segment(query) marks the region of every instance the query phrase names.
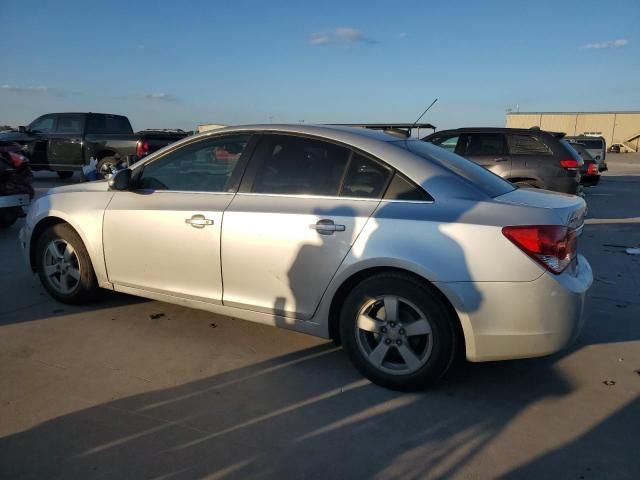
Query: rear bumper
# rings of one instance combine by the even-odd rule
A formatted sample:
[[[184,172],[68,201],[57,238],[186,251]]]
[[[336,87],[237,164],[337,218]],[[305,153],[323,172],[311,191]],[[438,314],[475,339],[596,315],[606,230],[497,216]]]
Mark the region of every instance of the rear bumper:
[[[575,271],[556,275],[546,272],[533,282],[469,282],[447,283],[445,289],[455,297],[452,301],[461,319],[465,338],[467,359],[476,362],[545,356],[561,350],[576,338],[583,324],[582,315],[585,295],[593,280],[591,267],[585,258],[579,254]],[[471,310],[464,308],[464,298],[474,299],[475,309]]]

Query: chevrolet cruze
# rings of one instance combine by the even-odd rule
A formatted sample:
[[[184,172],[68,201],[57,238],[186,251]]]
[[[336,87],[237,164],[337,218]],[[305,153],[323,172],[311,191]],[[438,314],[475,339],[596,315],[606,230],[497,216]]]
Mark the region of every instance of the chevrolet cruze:
[[[473,362],[539,356],[558,351],[574,338],[580,329],[584,297],[593,280],[590,265],[576,250],[585,212],[585,202],[577,196],[518,188],[472,162],[430,144],[362,129],[330,126],[237,126],[187,138],[155,153],[108,180],[54,188],[32,205],[20,237],[29,265],[55,300],[74,304],[95,301],[100,287],[335,339],[342,344],[356,367],[374,383],[400,390],[422,389],[442,377],[459,353]]]

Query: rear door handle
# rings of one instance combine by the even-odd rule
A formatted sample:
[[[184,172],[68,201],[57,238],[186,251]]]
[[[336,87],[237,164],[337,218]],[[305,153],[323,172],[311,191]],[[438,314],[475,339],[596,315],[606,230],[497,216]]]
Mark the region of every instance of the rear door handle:
[[[345,225],[334,224],[333,220],[327,219],[320,219],[316,224],[312,224],[308,227],[315,230],[320,234],[325,235],[331,235],[337,231],[345,231],[346,229]]]
[[[203,228],[208,225],[213,225],[214,221],[210,219],[205,218],[205,215],[197,214],[185,220],[185,223],[189,224],[195,228]]]

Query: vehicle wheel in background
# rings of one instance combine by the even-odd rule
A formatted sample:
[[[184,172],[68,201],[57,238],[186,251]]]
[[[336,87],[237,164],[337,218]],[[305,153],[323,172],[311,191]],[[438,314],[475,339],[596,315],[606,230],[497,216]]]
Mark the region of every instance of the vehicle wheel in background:
[[[409,275],[395,272],[375,275],[363,281],[352,290],[346,299],[341,312],[340,329],[342,344],[354,364],[361,373],[373,382],[383,387],[404,391],[424,389],[441,378],[452,364],[456,354],[456,319],[438,295],[432,288]]]
[[[521,188],[540,188],[535,185],[535,184],[525,181],[517,181],[519,182],[515,182],[514,184]]]
[[[36,268],[43,285],[55,299],[67,304],[88,304],[96,298],[99,289],[95,275],[89,255],[81,239],[75,230],[67,224],[61,223],[52,226],[44,232],[37,241],[36,252]]]
[[[121,161],[117,158],[112,156],[108,156],[101,159],[96,165],[96,169],[99,175],[103,178],[110,178],[113,170]]]
[[[73,171],[56,171],[57,175],[62,179],[68,179],[72,177],[74,173]]]

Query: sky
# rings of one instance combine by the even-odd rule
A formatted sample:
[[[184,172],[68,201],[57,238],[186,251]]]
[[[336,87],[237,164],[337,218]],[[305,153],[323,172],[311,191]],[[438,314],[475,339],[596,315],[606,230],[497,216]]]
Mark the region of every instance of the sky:
[[[3,27],[0,39],[0,124],[24,125],[43,113],[67,111],[94,111],[128,115],[136,130],[146,128],[192,128],[201,123],[239,124],[254,123],[340,123],[411,122],[437,97],[438,101],[423,119],[442,129],[466,126],[504,126],[506,109],[525,111],[571,111],[640,110],[640,1],[491,1],[459,0],[455,2],[323,1],[126,1],[1,1],[0,18]]]

